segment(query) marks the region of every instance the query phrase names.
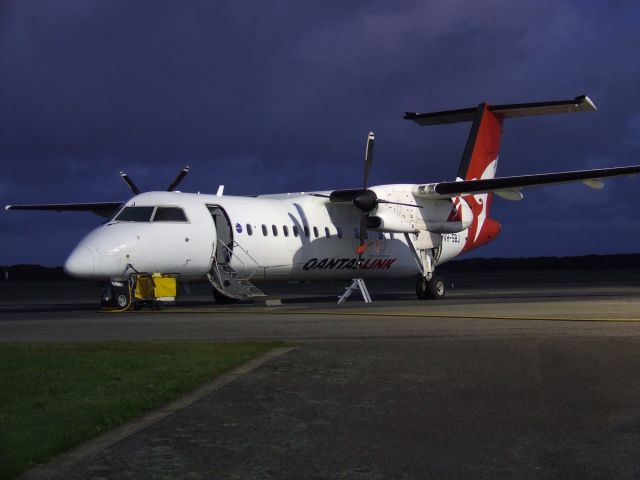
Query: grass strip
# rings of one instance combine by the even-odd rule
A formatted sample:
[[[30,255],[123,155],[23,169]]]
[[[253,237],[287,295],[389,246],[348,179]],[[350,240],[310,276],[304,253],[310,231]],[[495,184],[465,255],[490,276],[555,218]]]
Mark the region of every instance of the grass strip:
[[[8,479],[129,420],[175,399],[205,382],[213,379],[281,343],[141,342],[110,342],[106,343],[58,344],[0,344],[0,479]]]

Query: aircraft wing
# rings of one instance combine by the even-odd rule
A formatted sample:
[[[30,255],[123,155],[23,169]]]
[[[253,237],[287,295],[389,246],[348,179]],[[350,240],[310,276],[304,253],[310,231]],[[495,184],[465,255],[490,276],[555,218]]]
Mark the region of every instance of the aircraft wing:
[[[552,173],[474,180],[447,182],[418,185],[414,188],[412,194],[418,197],[431,199],[446,198],[470,194],[477,194],[493,192],[499,196],[508,200],[519,200],[523,198],[520,190],[524,188],[566,183],[581,182],[594,189],[602,189],[604,185],[602,181],[603,178],[622,176],[632,176],[640,174],[640,165],[631,166],[599,169]]]
[[[89,211],[97,215],[107,218],[111,217],[124,202],[98,202],[94,203],[75,203],[53,204],[41,204],[19,205],[6,205],[4,210],[33,210],[56,211],[60,212],[65,211]]]

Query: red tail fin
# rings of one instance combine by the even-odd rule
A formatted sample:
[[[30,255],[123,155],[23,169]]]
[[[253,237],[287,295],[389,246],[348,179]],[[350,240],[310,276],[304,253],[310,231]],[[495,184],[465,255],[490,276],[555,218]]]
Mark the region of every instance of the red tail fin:
[[[495,177],[497,166],[502,128],[502,117],[493,113],[485,103],[478,105],[471,129],[459,168],[457,177],[461,180],[487,179]],[[500,224],[489,218],[490,207],[493,197],[493,193],[464,196],[462,200],[468,204],[473,214],[473,221],[467,232],[467,240],[462,251],[467,251],[478,247],[494,239],[500,231]]]

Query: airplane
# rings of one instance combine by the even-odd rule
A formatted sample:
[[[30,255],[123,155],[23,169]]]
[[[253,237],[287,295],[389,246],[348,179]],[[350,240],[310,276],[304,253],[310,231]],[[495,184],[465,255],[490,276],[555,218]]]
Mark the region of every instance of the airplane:
[[[89,211],[109,219],[84,237],[72,251],[64,265],[65,272],[73,277],[107,282],[102,304],[123,307],[130,302],[131,291],[127,286],[133,272],[159,272],[175,274],[181,282],[208,280],[212,284],[215,300],[220,303],[265,297],[255,284],[264,281],[287,281],[413,278],[418,299],[443,299],[446,293],[446,282],[435,272],[437,266],[494,240],[502,227],[490,214],[494,195],[509,201],[522,200],[524,188],[578,182],[597,190],[604,187],[603,178],[640,174],[640,165],[610,168],[496,178],[503,123],[506,119],[537,115],[595,111],[596,107],[585,94],[569,100],[501,105],[482,103],[475,107],[426,113],[408,112],[403,117],[422,127],[471,121],[471,127],[455,180],[445,182],[370,186],[368,182],[373,158],[374,133],[367,136],[362,188],[340,190],[260,195],[254,197],[224,195],[222,185],[216,194],[183,193],[175,190],[190,169],[186,166],[165,191],[142,192],[124,171],[119,174],[135,195],[127,201],[65,204],[7,205],[5,210]]]

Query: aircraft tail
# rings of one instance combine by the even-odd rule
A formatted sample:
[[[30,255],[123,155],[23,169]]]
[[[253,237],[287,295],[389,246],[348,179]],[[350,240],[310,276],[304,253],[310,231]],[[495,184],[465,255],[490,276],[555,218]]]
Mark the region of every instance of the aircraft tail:
[[[588,97],[583,95],[570,100],[489,106],[485,103],[471,108],[428,113],[419,113],[407,112],[404,118],[411,120],[422,126],[454,123],[472,121],[472,125],[458,170],[456,181],[493,179],[496,173],[499,153],[503,119],[527,116],[597,110]],[[474,219],[468,231],[468,237],[463,251],[470,250],[491,241],[500,232],[500,224],[488,217],[494,193],[487,193],[466,195],[454,199],[455,210],[451,212],[454,218],[462,215],[460,201],[466,202],[472,211]]]
[[[497,168],[502,130],[502,116],[491,111],[486,103],[482,103],[477,107],[471,128],[457,174],[456,181],[487,179],[495,178]],[[467,203],[473,214],[473,221],[469,228],[467,240],[462,251],[471,250],[489,242],[499,234],[501,227],[499,223],[489,218],[491,205],[493,198],[493,193],[486,193],[464,196],[461,200]],[[461,210],[459,203],[456,207],[456,213]]]

